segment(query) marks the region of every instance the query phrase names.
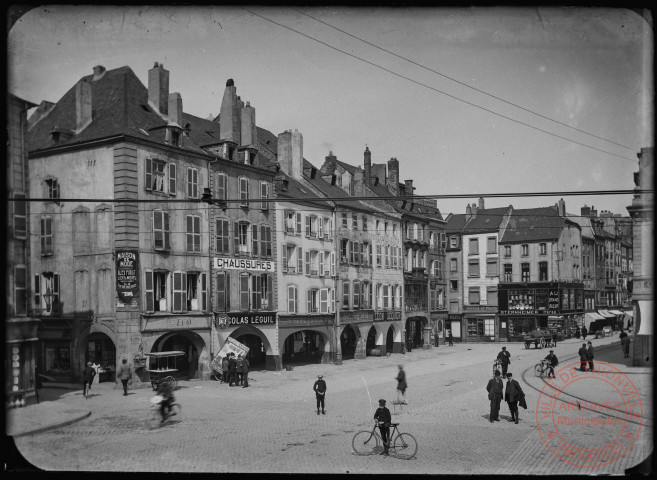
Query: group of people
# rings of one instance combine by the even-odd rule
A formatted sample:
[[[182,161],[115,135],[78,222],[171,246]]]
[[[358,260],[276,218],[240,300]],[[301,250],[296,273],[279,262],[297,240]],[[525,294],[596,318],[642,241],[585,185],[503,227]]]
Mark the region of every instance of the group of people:
[[[229,384],[230,387],[242,385],[242,388],[246,388],[249,386],[248,381],[248,376],[250,369],[250,364],[248,358],[244,357],[243,354],[239,354],[235,359],[235,352],[230,352],[221,360],[221,371],[220,382]]]
[[[510,372],[504,374],[507,379],[506,388],[503,384],[499,370],[495,370],[493,378],[489,380],[486,388],[488,392],[488,397],[490,401],[490,422],[500,421],[499,412],[502,399],[504,398],[508,405],[511,413],[511,420],[518,424],[519,420],[518,411],[518,406],[519,402],[525,408],[527,408],[523,391],[520,385],[516,380],[512,378],[512,373]]]
[[[594,355],[594,351],[591,340],[586,343],[583,343],[581,348],[578,351],[580,359],[580,371],[585,372],[587,371],[587,364],[588,362],[589,371],[592,372],[594,371],[594,361],[593,363]]]

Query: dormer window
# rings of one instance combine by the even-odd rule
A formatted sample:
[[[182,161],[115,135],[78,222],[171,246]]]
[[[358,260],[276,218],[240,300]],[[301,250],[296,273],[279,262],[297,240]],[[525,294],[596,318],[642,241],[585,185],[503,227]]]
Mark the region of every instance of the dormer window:
[[[171,124],[167,126],[165,142],[173,146],[178,146],[178,147],[182,146],[182,128],[176,124]]]
[[[51,178],[50,179],[46,179],[45,184],[45,192],[48,199],[60,199],[60,192],[59,185],[57,179]]]

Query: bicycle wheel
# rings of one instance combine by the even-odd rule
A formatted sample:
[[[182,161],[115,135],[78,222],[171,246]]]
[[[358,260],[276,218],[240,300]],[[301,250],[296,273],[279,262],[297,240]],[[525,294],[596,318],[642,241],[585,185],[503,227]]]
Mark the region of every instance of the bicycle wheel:
[[[177,388],[177,380],[172,376],[167,376],[161,381],[168,383],[171,387],[172,391],[175,391]]]
[[[354,436],[352,440],[352,447],[354,452],[358,455],[372,455],[380,453],[383,449],[383,444],[381,438],[376,432],[368,431],[359,431]]]
[[[540,377],[542,375],[543,371],[542,365],[540,364],[536,364],[535,367],[534,372],[536,377]]]
[[[394,455],[400,458],[409,460],[415,457],[418,447],[416,439],[411,435],[407,433],[401,433],[395,437],[392,447]]]

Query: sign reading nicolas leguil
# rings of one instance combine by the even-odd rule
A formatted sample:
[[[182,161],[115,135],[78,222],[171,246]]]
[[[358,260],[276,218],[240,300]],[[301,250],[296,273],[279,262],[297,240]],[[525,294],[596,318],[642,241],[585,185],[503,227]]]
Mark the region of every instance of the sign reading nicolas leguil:
[[[138,283],[138,250],[116,250],[116,282],[119,301],[130,304],[135,297],[139,290]]]

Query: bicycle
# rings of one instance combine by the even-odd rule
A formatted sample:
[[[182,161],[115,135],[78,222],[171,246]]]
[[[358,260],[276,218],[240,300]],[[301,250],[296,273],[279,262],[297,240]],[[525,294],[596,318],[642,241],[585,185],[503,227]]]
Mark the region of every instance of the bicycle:
[[[545,375],[549,378],[554,377],[554,369],[550,363],[550,361],[546,359],[542,359],[540,363],[535,365],[534,373],[536,377],[541,377]]]
[[[182,411],[181,405],[174,400],[169,406],[166,416],[164,420],[162,420],[161,415],[160,408],[162,397],[158,395],[151,398],[151,403],[152,407],[155,407],[153,416],[155,422],[157,426],[161,425],[174,416],[181,415]]]
[[[502,371],[502,365],[500,361],[501,360],[496,359],[493,364],[493,375],[495,375],[495,372],[498,371],[501,373]]]
[[[153,390],[156,391],[159,385],[164,383],[165,384],[170,384],[171,386],[171,390],[174,391],[178,388],[178,383],[175,377],[171,376],[167,376],[157,381],[151,381]]]
[[[397,428],[400,423],[390,423],[391,430],[388,437],[389,451],[396,457],[409,460],[415,457],[418,447],[416,439],[410,433],[401,433]],[[382,438],[376,431],[379,425],[376,421],[371,431],[360,431],[355,434],[352,440],[352,447],[355,453],[360,456],[379,454],[384,450],[384,444]]]

